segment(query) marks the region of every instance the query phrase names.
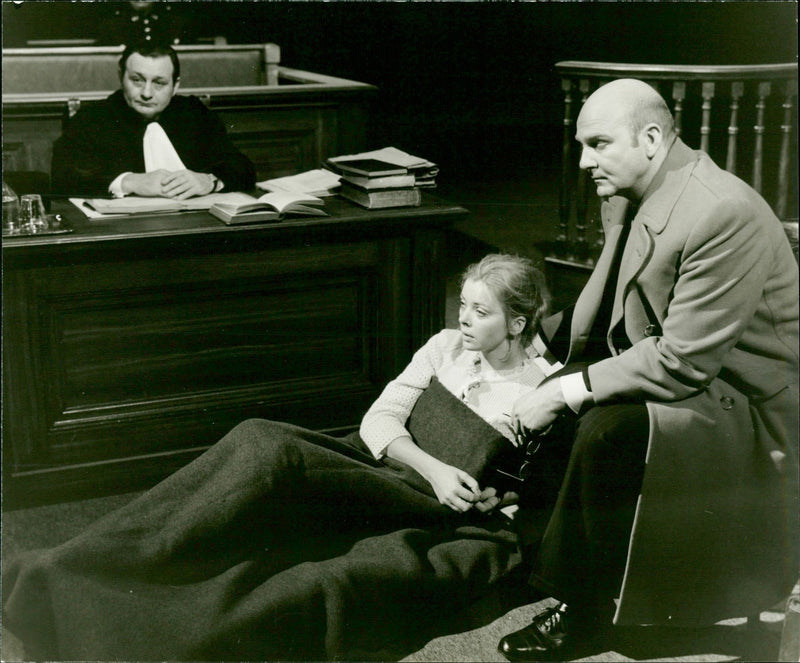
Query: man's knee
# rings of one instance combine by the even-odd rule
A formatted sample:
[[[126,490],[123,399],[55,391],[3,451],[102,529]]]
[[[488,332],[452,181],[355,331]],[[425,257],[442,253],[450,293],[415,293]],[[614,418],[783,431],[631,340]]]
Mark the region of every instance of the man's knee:
[[[572,455],[589,460],[592,464],[601,463],[614,463],[629,455],[641,455],[643,463],[649,436],[649,418],[646,405],[641,404],[624,404],[593,407],[577,420]]]

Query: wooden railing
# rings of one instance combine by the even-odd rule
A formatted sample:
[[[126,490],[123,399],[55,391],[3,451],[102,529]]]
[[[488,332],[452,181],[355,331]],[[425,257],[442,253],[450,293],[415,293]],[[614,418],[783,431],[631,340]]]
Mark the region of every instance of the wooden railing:
[[[671,105],[678,133],[689,146],[707,152],[717,163],[750,183],[771,205],[790,233],[797,225],[797,63],[741,66],[652,65],[578,61],[564,61],[556,64],[564,97],[562,164],[559,203],[559,221],[557,235],[549,253],[548,260],[592,268],[603,239],[599,219],[599,202],[589,177],[578,168],[579,150],[575,138],[575,120],[582,104],[597,87],[615,78],[637,78],[652,84]]]

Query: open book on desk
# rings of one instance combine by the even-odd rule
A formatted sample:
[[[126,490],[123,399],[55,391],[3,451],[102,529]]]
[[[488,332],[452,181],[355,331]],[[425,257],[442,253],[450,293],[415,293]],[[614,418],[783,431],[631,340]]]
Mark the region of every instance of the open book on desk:
[[[311,206],[324,204],[321,199],[311,196],[286,192],[270,193],[257,198],[241,192],[226,192],[180,200],[158,197],[146,197],[130,196],[122,198],[70,198],[71,202],[89,218],[93,219],[123,217],[132,217],[141,215],[177,213],[188,211],[208,211],[227,223],[239,223],[278,218],[284,213],[296,213],[310,215],[327,215],[324,211]],[[257,211],[269,214],[258,219],[248,213]],[[242,221],[232,220],[237,216],[241,216],[248,214]],[[218,209],[216,214],[212,208]]]
[[[325,203],[322,199],[306,194],[288,191],[273,191],[256,198],[243,193],[241,200],[217,202],[211,205],[209,212],[227,224],[231,225],[269,221],[280,221],[287,215],[312,216],[329,216],[326,212],[319,208]]]
[[[162,197],[149,197],[129,196],[121,198],[70,198],[69,200],[89,218],[101,218],[123,216],[130,216],[208,210],[213,203],[224,202],[242,203],[242,195],[247,199],[253,198],[246,194],[235,192],[217,193],[181,200]]]

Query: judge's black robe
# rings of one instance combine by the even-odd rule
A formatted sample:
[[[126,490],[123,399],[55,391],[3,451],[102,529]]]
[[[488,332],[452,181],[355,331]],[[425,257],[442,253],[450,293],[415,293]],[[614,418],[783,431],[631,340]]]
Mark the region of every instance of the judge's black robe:
[[[107,196],[110,183],[123,172],[145,173],[143,142],[147,121],[127,105],[120,89],[103,100],[85,103],[74,117],[69,120],[62,135],[54,142],[51,175],[51,188],[54,195]],[[197,172],[212,173],[224,183],[224,191],[247,191],[254,188],[256,176],[252,162],[233,145],[220,118],[195,97],[177,94],[157,119],[187,169]]]

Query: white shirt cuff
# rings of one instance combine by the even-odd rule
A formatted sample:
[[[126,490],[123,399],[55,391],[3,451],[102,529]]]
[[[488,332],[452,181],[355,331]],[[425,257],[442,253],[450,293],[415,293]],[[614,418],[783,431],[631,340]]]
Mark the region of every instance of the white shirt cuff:
[[[560,376],[559,380],[561,389],[567,404],[574,413],[579,413],[583,405],[594,400],[592,394],[586,387],[582,373],[578,372]]]
[[[108,188],[109,192],[116,198],[121,198],[126,196],[122,189],[122,181],[124,177],[131,173],[130,171],[121,174],[112,181]]]

